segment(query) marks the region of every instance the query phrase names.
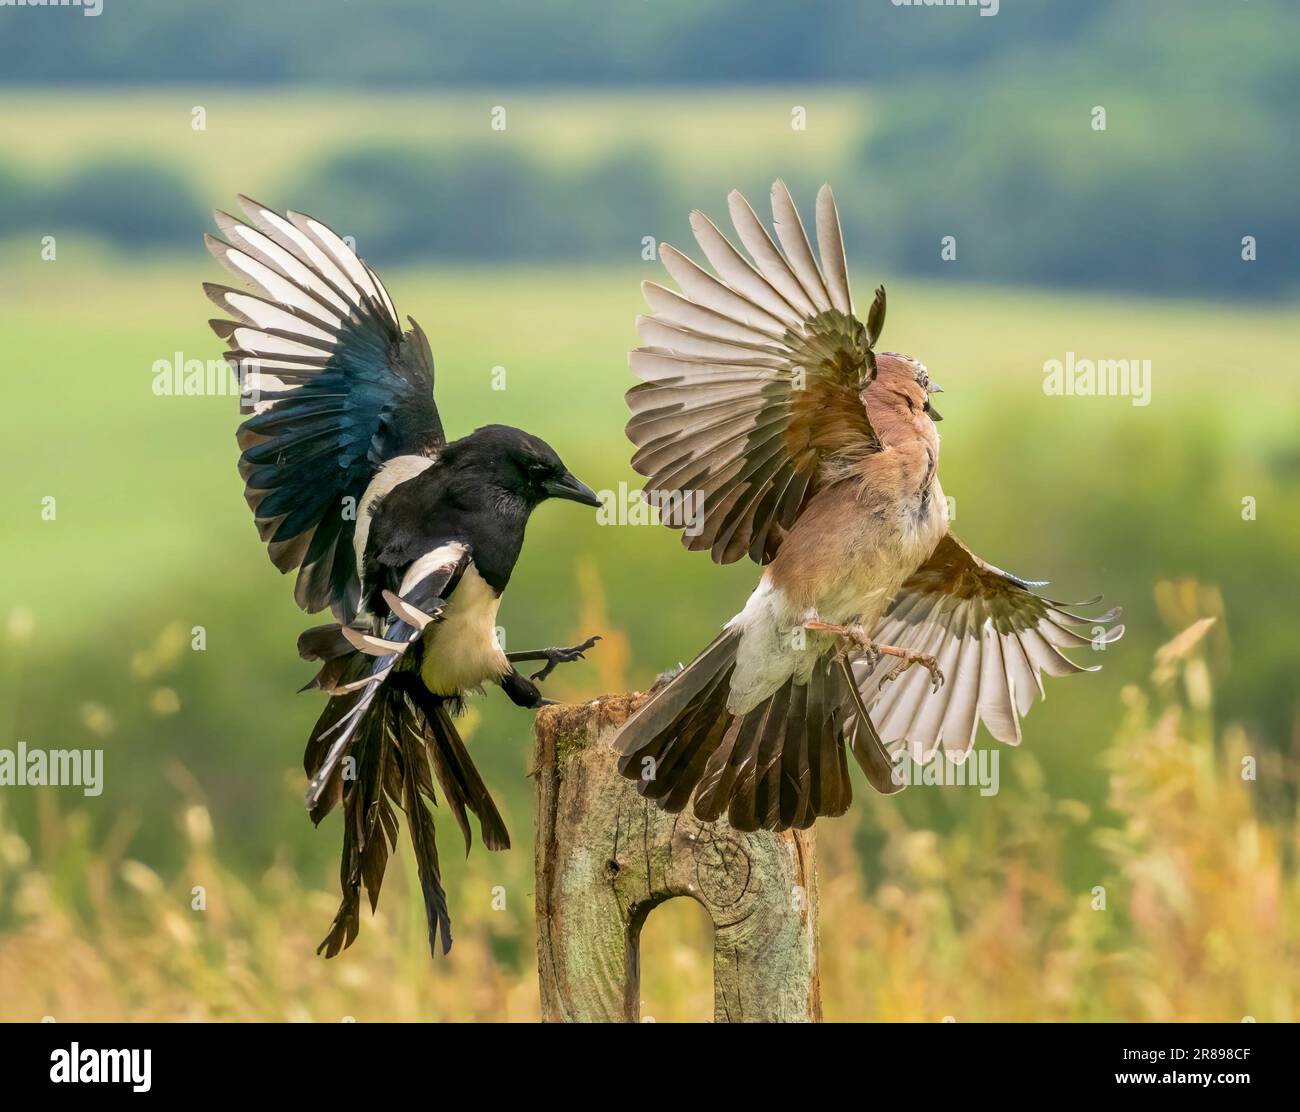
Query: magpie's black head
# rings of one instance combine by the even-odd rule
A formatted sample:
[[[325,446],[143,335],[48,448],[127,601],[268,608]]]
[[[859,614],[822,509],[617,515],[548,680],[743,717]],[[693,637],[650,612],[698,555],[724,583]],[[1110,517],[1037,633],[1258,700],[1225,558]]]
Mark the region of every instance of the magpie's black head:
[[[516,428],[502,425],[489,425],[476,430],[447,448],[443,456],[444,462],[450,462],[448,455],[454,456],[456,465],[471,473],[481,482],[522,500],[529,509],[549,498],[562,498],[597,507],[601,504],[594,491],[570,473],[555,451],[543,440]]]

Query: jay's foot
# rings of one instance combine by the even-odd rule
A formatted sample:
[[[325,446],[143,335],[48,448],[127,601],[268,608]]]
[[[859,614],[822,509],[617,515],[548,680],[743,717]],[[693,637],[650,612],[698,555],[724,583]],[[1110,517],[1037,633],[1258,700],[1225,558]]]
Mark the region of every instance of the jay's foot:
[[[932,690],[937,692],[944,681],[944,676],[934,656],[899,647],[873,642],[865,628],[860,625],[837,625],[816,620],[810,620],[803,623],[805,628],[813,631],[834,634],[855,645],[868,659],[871,668],[875,667],[882,656],[887,655],[899,658],[901,662],[881,680],[882,685],[905,673],[911,666],[919,664],[929,671],[932,683]]]

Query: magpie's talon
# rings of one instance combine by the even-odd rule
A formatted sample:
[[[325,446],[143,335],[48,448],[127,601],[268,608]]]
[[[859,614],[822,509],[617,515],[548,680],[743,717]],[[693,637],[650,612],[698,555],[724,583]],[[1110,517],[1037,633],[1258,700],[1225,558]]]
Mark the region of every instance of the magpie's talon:
[[[544,680],[549,676],[556,666],[557,661],[548,657],[548,661],[546,665],[536,672],[531,674],[530,679],[535,682],[539,682]]]
[[[554,670],[558,664],[575,662],[585,658],[585,652],[591,648],[601,639],[600,635],[595,635],[579,645],[567,648],[550,648],[541,650],[547,661],[544,667],[530,677],[533,681],[538,682],[545,680]]]

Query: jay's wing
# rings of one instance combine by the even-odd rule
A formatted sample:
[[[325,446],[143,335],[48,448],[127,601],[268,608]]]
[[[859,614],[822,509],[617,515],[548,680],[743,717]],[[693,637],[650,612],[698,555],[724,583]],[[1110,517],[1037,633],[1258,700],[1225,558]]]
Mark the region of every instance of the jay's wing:
[[[719,277],[713,277],[671,246],[662,245],[660,257],[682,293],[648,282],[642,286],[652,313],[637,320],[643,346],[630,354],[630,366],[642,383],[628,392],[634,470],[646,477],[645,496],[659,507],[665,524],[686,529],[682,541],[690,550],[709,550],[715,562],[731,563],[746,555],[760,564],[772,559],[783,535],[823,479],[826,462],[838,454],[875,450],[876,442],[860,395],[875,373],[873,349],[883,327],[886,295],[879,288],[865,324],[854,316],[838,214],[829,186],[823,186],[816,201],[819,266],[787,188],[779,180],[771,190],[777,245],[739,191],[727,198],[736,233],[753,261],[747,260],[701,212],[690,216],[696,239]]]
[[[291,211],[283,216],[246,197],[239,198],[248,223],[218,211],[215,220],[224,238],[204,237],[214,257],[258,292],[204,284],[209,297],[233,318],[211,321],[215,333],[228,343],[227,360],[241,368],[241,412],[254,414],[239,427],[240,471],[246,483],[245,495],[274,565],[285,573],[299,568],[294,598],[309,613],[329,607],[343,624],[356,618],[360,594],[353,540],[359,504],[369,482],[386,461],[402,455],[433,456],[446,441],[433,397],[434,366],[428,340],[415,322],[403,333],[390,297],[375,274],[338,235],[311,217]]]
[[[1041,675],[1062,676],[1101,667],[1085,667],[1068,659],[1060,650],[1103,646],[1120,638],[1125,627],[1112,624],[1119,615],[1119,607],[1090,618],[1069,608],[1091,606],[1100,599],[1065,604],[1046,599],[1030,590],[1047,584],[1020,579],[981,560],[952,535],[946,534],[929,559],[904,584],[871,636],[873,641],[932,655],[944,672],[945,682],[935,694],[926,668],[914,667],[890,683],[882,682],[899,661],[886,655],[871,669],[864,657],[855,658],[854,671],[863,699],[886,746],[904,740],[916,760],[929,760],[941,743],[948,752],[963,754],[970,749],[980,720],[997,740],[1013,745],[1021,741],[1020,720],[1043,693]]]

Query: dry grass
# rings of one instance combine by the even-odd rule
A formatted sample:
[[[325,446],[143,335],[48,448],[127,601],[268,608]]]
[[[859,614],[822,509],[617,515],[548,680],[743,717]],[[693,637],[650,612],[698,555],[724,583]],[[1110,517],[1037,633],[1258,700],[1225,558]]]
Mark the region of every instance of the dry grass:
[[[1191,627],[1160,651],[1149,686],[1124,690],[1125,721],[1104,752],[1109,781],[1108,814],[1049,793],[1028,751],[1003,761],[1013,781],[948,836],[909,824],[889,801],[863,796],[850,819],[826,824],[819,832],[824,1009],[829,1019],[930,1020],[944,1019],[1295,1020],[1300,1012],[1300,890],[1294,867],[1298,845],[1295,815],[1266,819],[1261,785],[1295,787],[1294,764],[1256,750],[1240,730],[1213,728],[1213,670],[1222,623],[1193,622],[1215,598],[1203,592],[1179,613]],[[206,809],[191,800],[180,807],[177,826],[188,852],[184,866],[165,878],[129,855],[130,830],[123,826],[91,846],[84,814],[43,810],[39,833],[24,838],[0,812],[0,1019],[343,1020],[533,1020],[538,1016],[528,899],[494,910],[481,853],[472,855],[459,883],[457,940],[451,958],[430,965],[407,858],[395,863],[382,908],[344,958],[326,963],[311,954],[336,897],[281,863],[246,881],[223,863]],[[691,914],[655,913],[645,965],[645,1009],[657,1019],[703,1018],[709,1011],[707,928]],[[1064,883],[1068,837],[1082,828],[1102,851],[1107,864],[1093,887],[1077,891]],[[526,851],[510,854],[508,891],[531,893],[531,860]],[[884,848],[864,871],[857,848],[865,830]],[[195,883],[205,885],[206,910],[193,909]],[[1177,609],[1166,586],[1160,608]]]

